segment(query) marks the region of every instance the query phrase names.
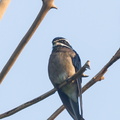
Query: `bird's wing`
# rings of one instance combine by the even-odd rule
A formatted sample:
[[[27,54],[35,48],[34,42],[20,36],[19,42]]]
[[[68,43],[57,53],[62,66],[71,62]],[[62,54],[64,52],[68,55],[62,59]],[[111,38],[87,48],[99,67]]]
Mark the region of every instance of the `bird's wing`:
[[[72,57],[72,61],[74,68],[75,66],[75,68],[76,73],[79,69],[80,71],[81,65],[81,61],[79,56],[75,50],[74,53],[75,51],[75,55],[76,56]],[[81,77],[77,79],[78,83],[77,81],[78,85],[78,90],[81,85],[82,80]]]
[[[81,61],[79,56],[75,50],[74,53],[75,51],[75,55],[76,56],[72,57],[72,61],[75,68],[76,73],[79,69],[80,71],[81,65]],[[83,116],[82,103],[82,94],[81,89],[82,89],[81,85],[82,81],[82,78],[81,77],[77,79],[78,95],[79,93],[80,97],[80,104],[81,112],[81,116]]]

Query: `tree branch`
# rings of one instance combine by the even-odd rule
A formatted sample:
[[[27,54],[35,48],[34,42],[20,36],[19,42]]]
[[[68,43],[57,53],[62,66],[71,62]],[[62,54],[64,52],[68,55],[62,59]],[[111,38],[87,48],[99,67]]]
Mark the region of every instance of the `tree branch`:
[[[109,67],[119,59],[120,59],[120,47],[117,52],[115,54],[110,60],[100,71],[101,72],[99,72],[86,84],[82,89],[82,94],[84,92],[94,84],[99,81],[105,78],[102,76],[104,75]]]
[[[38,27],[40,23],[41,23],[48,11],[52,8],[56,8],[56,6],[54,4],[54,0],[43,0],[43,4],[41,9],[32,25],[29,29],[28,31],[20,42],[16,49],[15,50],[6,64],[2,70],[0,74],[0,83],[1,83],[6,75],[7,74],[14,63],[23,49],[30,39]]]
[[[0,119],[7,117],[16,113],[17,112],[18,112],[23,109],[32,105],[42,100],[55,93],[57,90],[55,87],[54,89],[53,89],[42,95],[34,99],[19,106],[9,111],[2,114],[0,114]],[[83,72],[88,68],[89,68],[89,61],[87,61],[83,67],[75,74],[71,77],[69,78],[58,87],[58,89],[59,89],[64,86],[66,85],[73,80],[81,76],[82,76]]]
[[[0,18],[1,20],[10,2],[10,0],[1,0],[0,3]]]
[[[87,84],[83,86],[82,90],[82,94],[83,93],[93,85],[97,82],[105,78],[102,76],[104,75],[109,67],[119,59],[120,59],[120,47],[117,52],[115,54],[110,60],[100,71],[101,72],[97,72],[99,73],[95,75]],[[61,107],[57,109],[48,119],[49,120],[53,120],[66,108],[63,106],[64,105],[60,106]]]

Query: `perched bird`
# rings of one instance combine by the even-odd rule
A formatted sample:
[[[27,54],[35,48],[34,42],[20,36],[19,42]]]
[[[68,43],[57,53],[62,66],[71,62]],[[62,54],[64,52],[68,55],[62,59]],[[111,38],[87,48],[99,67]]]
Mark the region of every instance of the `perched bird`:
[[[57,86],[58,86],[68,78],[75,74],[81,67],[81,62],[79,56],[66,39],[62,37],[57,37],[52,40],[53,48],[53,49],[49,59],[48,70],[49,77],[53,85],[57,88]],[[81,78],[80,78],[75,81],[74,80],[70,83],[63,87],[59,89],[58,88],[58,93],[65,107],[74,120],[84,120],[80,114],[79,109],[78,97],[81,93]]]

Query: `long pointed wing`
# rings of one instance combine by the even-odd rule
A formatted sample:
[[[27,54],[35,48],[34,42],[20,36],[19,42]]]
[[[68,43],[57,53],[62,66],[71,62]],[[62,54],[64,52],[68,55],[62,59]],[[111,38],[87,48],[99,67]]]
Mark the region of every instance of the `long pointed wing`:
[[[75,68],[76,73],[81,67],[81,61],[79,56],[76,51],[74,51],[76,54],[72,59],[73,64]],[[80,102],[81,114],[82,118],[83,117],[83,113],[82,102],[82,95],[81,91],[82,87],[81,89],[82,78],[78,78],[77,81],[78,90],[80,97]]]

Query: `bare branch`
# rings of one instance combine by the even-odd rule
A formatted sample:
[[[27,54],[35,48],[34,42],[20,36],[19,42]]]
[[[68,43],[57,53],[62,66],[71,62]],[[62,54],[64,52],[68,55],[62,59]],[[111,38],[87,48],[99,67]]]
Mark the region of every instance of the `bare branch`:
[[[120,59],[120,47],[117,52],[115,54],[110,60],[100,71],[101,72],[97,72],[99,73],[94,76],[96,77],[93,77],[84,87],[83,85],[82,92],[83,93],[98,81],[102,80],[103,79],[104,79],[103,75],[104,75],[108,68],[119,59]],[[49,120],[53,120],[53,118],[56,118],[58,114],[59,115],[65,108],[62,104],[62,106],[59,106],[61,107],[57,109],[48,119]]]
[[[115,54],[110,60],[100,71],[101,72],[97,72],[99,73],[97,74],[85,85],[82,89],[82,93],[85,91],[98,81],[102,80],[103,79],[104,79],[103,75],[104,75],[108,68],[119,59],[120,59],[120,47],[117,52]]]
[[[55,88],[46,93],[36,98],[21,105],[9,111],[2,114],[0,114],[0,119],[7,117],[16,113],[23,109],[28,107],[40,101],[53,94],[56,90]]]
[[[53,89],[42,95],[34,99],[19,106],[9,111],[2,114],[0,114],[0,119],[7,117],[16,113],[17,112],[18,112],[23,109],[32,105],[42,100],[55,93],[57,90],[55,87],[54,89]],[[89,68],[89,61],[87,61],[83,67],[75,74],[71,77],[69,78],[58,87],[58,89],[66,85],[74,79],[78,78],[78,77],[82,76],[83,72],[87,69],[85,68]],[[59,113],[59,110],[58,111]]]
[[[15,50],[6,64],[2,70],[0,74],[0,83],[1,83],[6,75],[9,71],[12,66],[21,52],[32,36],[38,27],[39,25],[40,24],[47,13],[51,8],[56,8],[56,6],[54,4],[54,0],[43,0],[43,4],[41,9],[39,13],[38,14],[38,15],[30,28],[21,41]]]
[[[10,2],[10,0],[0,0],[0,18],[1,20]]]

